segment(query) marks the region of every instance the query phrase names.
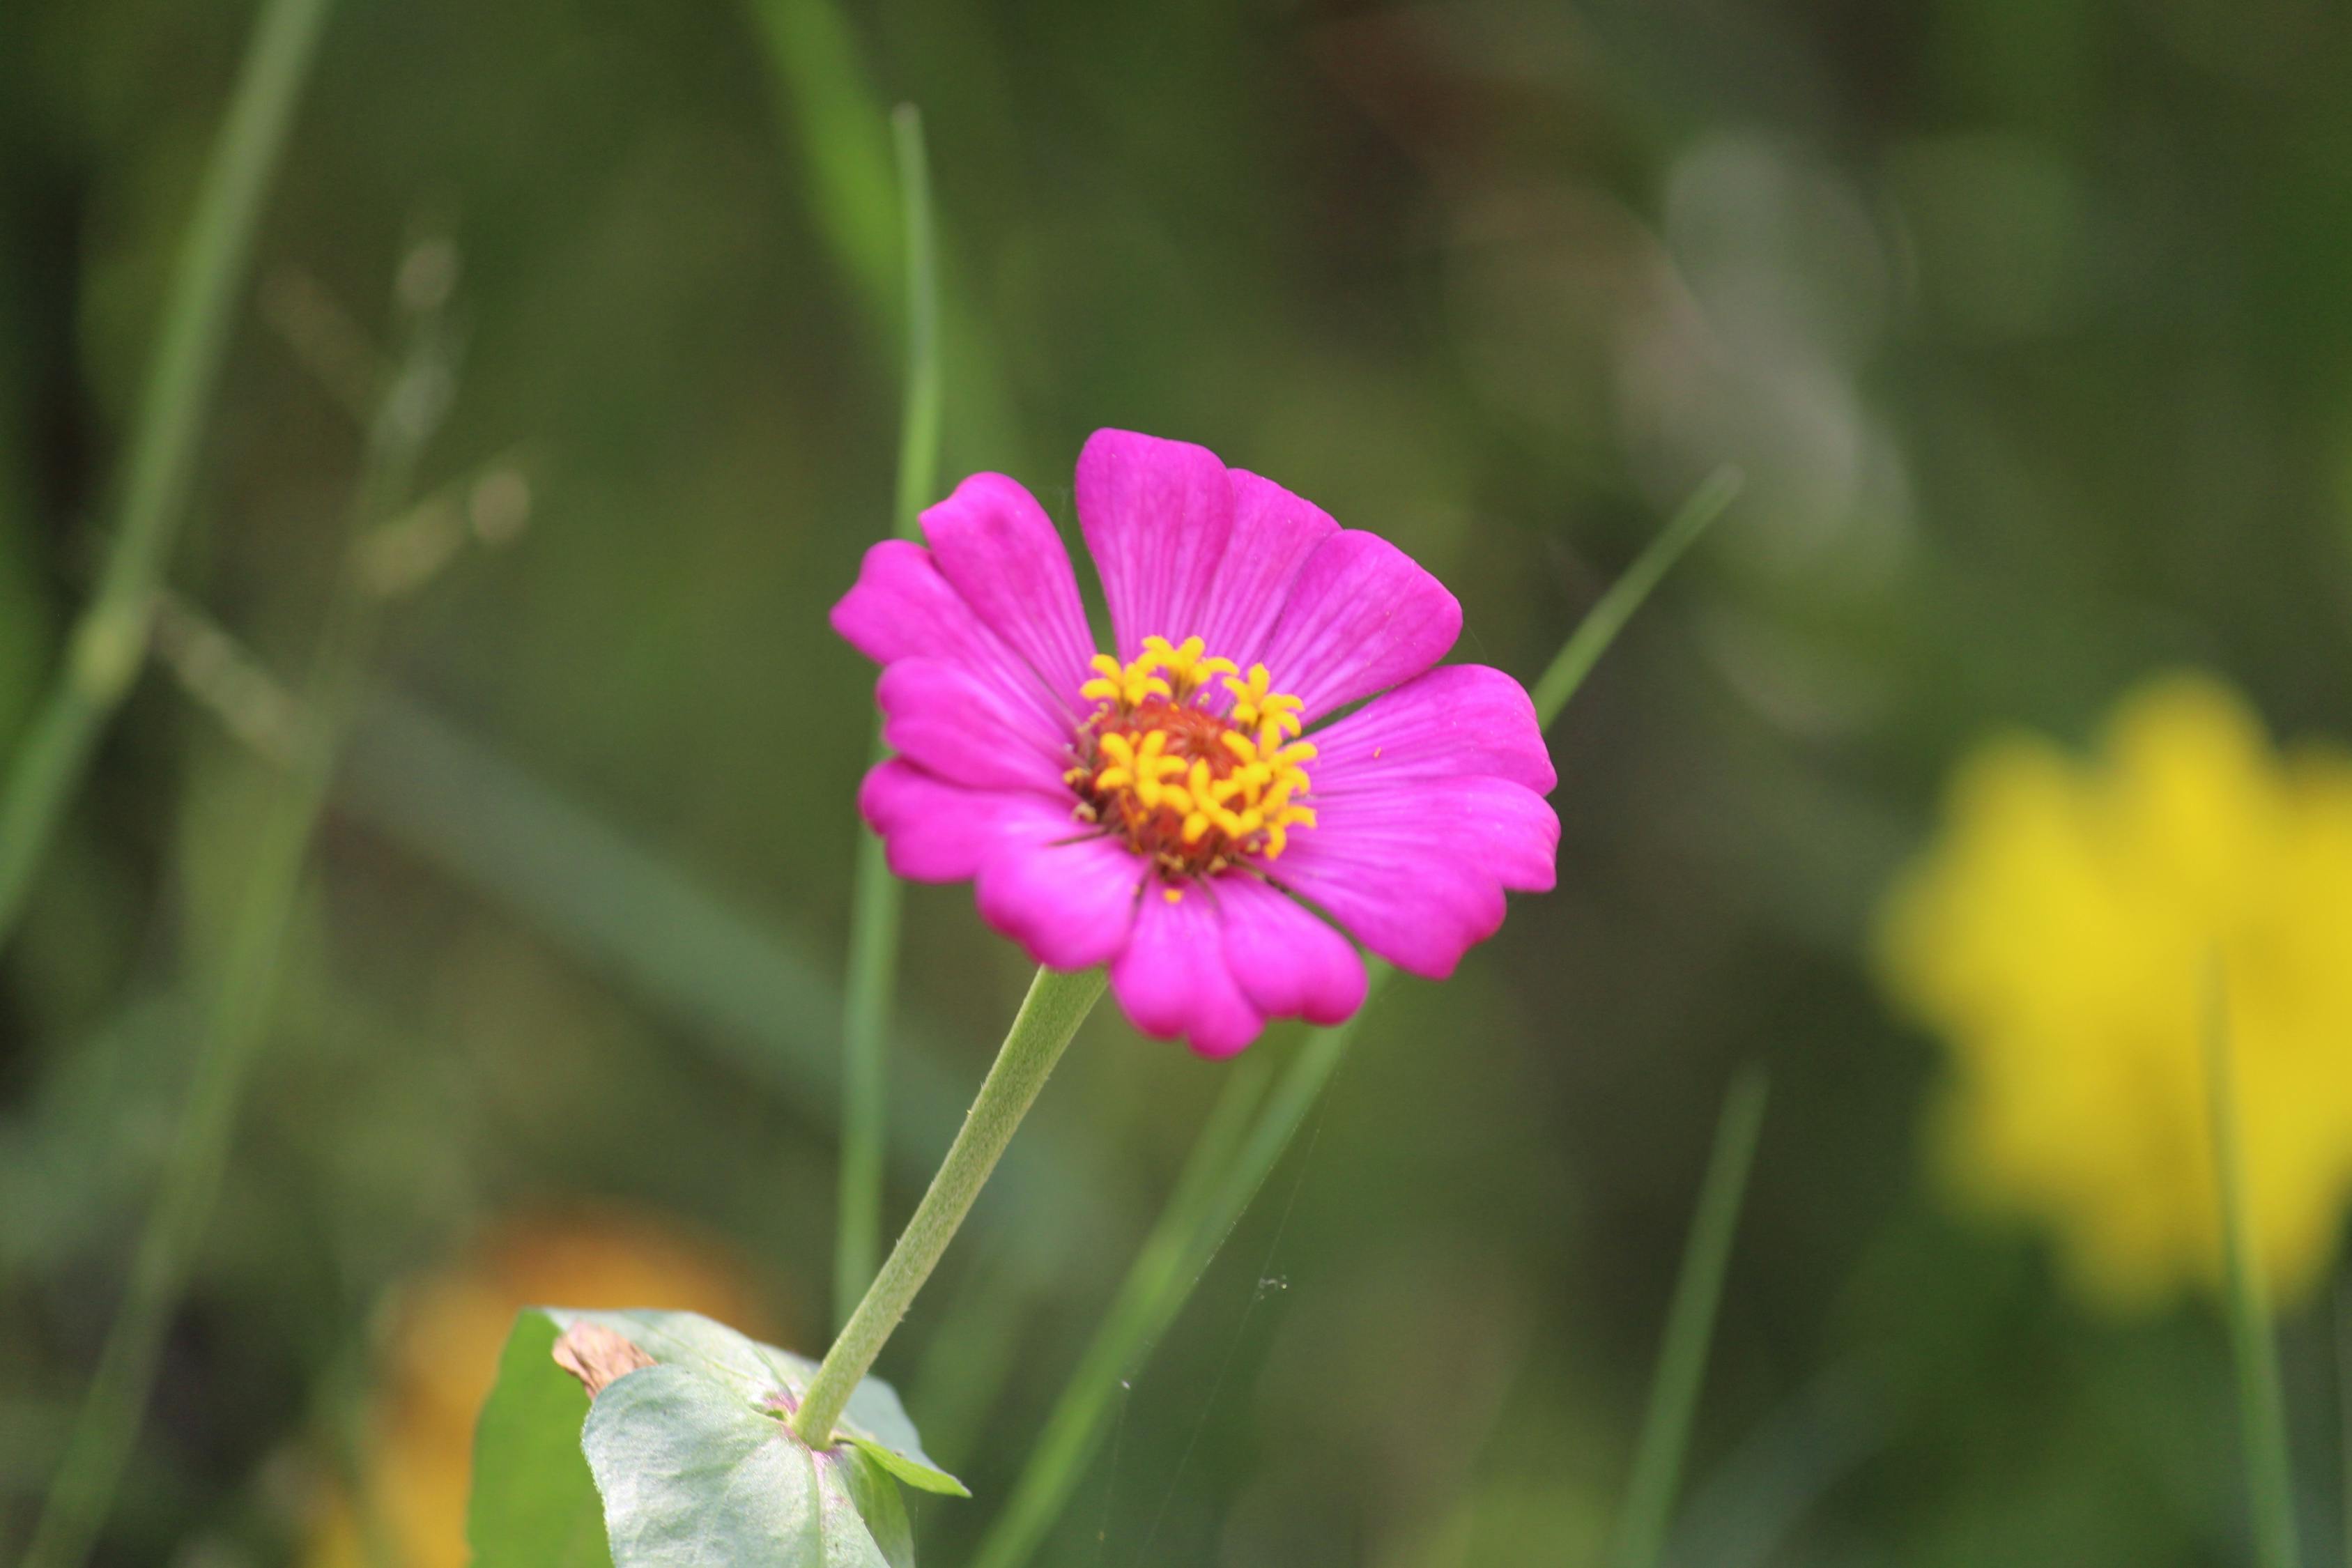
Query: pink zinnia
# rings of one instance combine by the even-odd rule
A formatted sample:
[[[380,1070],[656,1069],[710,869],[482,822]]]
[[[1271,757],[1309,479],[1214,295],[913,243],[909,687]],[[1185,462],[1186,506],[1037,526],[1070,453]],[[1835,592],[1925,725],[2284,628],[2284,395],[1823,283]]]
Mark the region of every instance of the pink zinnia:
[[[1433,667],[1456,640],[1463,616],[1452,594],[1397,548],[1194,445],[1106,429],[1090,437],[1076,466],[1076,514],[1101,577],[1118,657],[1097,653],[1069,557],[1037,500],[1007,477],[976,474],[921,517],[929,549],[900,540],[877,544],[831,618],[837,631],[883,668],[877,690],[893,757],[871,770],[858,802],[899,876],[930,882],[974,879],[982,918],[1057,971],[1108,964],[1112,990],[1139,1029],[1218,1056],[1241,1050],[1275,1016],[1333,1025],[1354,1013],[1366,991],[1362,961],[1324,914],[1399,968],[1439,979],[1504,920],[1506,891],[1551,888],[1559,821],[1543,798],[1557,782],[1528,694],[1507,674],[1476,665]]]

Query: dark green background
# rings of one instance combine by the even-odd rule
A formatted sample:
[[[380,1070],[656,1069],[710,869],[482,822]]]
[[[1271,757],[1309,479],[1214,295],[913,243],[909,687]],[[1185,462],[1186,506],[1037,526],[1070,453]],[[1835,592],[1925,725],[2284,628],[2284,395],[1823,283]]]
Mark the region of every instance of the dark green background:
[[[898,405],[895,195],[877,105],[911,100],[928,117],[950,310],[946,472],[1010,471],[1066,523],[1077,447],[1103,424],[1199,440],[1412,550],[1462,596],[1467,656],[1529,678],[1678,500],[1721,461],[1748,469],[1746,497],[1624,638],[1557,731],[1561,878],[1444,986],[1400,985],[1132,1394],[1048,1561],[1405,1567],[1591,1561],[1607,1529],[1721,1089],[1738,1063],[1768,1062],[1774,1096],[1696,1447],[1686,1563],[2156,1565],[2244,1560],[2227,1365],[2210,1310],[2102,1324],[2062,1298],[2032,1241],[1947,1217],[1915,1151],[1936,1054],[1884,1012],[1864,959],[1871,906],[1969,739],[2008,719],[2079,737],[2137,676],[2184,662],[2224,672],[2285,732],[2351,731],[2352,19],[2314,0],[1834,0],[1145,6],[898,0],[840,15],[842,55],[782,78],[752,12],[728,5],[352,0],[337,7],[266,223],[173,583],[291,679],[312,642],[358,433],[257,302],[305,279],[378,331],[405,247],[446,233],[462,251],[463,379],[427,482],[521,449],[536,504],[518,543],[462,557],[395,616],[380,681],[514,772],[452,790],[431,731],[370,718],[320,844],[272,1041],[107,1561],[280,1561],[299,1531],[269,1478],[348,1410],[384,1290],[520,1202],[595,1194],[686,1215],[754,1256],[804,1349],[823,1335],[834,1165],[826,1007],[594,859],[508,855],[561,801],[743,918],[828,987],[838,972],[871,674],[824,621],[889,516]],[[0,973],[0,1550],[26,1521],[116,1294],[249,842],[257,766],[158,673],[115,726]],[[92,576],[160,296],[252,14],[217,0],[21,1],[0,13],[0,735],[40,687]],[[927,1561],[961,1560],[1230,1069],[1136,1037],[1108,1011],[1086,1030],[1028,1132],[1099,1212],[1020,1310],[1003,1394],[972,1410],[919,1348],[1004,1300],[1021,1235],[1067,1213],[1000,1194],[883,1363],[980,1500],[919,1509]],[[949,1103],[977,1078],[1024,971],[953,889],[910,897],[905,1001]],[[2287,1357],[2315,1561],[2331,1561],[2334,1385],[2318,1321],[2290,1324]],[[630,952],[692,973],[697,1006]]]

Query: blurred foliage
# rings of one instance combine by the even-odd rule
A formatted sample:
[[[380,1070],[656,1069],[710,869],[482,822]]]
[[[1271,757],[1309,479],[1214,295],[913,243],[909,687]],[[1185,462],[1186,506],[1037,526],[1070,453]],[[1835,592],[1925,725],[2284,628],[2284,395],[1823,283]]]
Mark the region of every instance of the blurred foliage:
[[[291,688],[329,587],[359,437],[331,367],[384,331],[394,270],[417,233],[456,237],[466,374],[421,478],[427,493],[529,452],[529,529],[498,551],[455,553],[394,612],[372,710],[319,847],[235,1160],[105,1561],[285,1562],[303,1548],[308,1488],[400,1362],[372,1327],[405,1280],[435,1277],[490,1217],[538,1201],[625,1201],[688,1217],[755,1266],[782,1342],[815,1349],[834,1209],[829,1068],[870,677],[823,617],[889,517],[898,390],[889,300],[843,232],[891,211],[885,133],[818,48],[927,116],[947,280],[946,468],[1010,471],[1067,522],[1071,459],[1099,424],[1198,439],[1412,550],[1465,600],[1465,653],[1530,677],[1670,507],[1722,461],[1748,471],[1742,502],[1602,667],[1558,731],[1562,879],[1444,987],[1400,986],[1146,1374],[1047,1559],[1423,1568],[1592,1555],[1605,1542],[1716,1106],[1733,1063],[1769,1061],[1775,1100],[1731,1272],[1675,1562],[2181,1565],[2243,1557],[2225,1349],[2209,1305],[2112,1322],[2076,1310],[2034,1235],[1948,1215],[1919,1152],[1937,1055],[1877,1003],[1865,962],[1870,910],[1973,739],[2013,722],[2075,742],[2150,668],[2217,670],[2283,735],[2352,733],[2351,96],[2352,19],[2303,0],[1939,0],[1912,7],[1768,0],[1447,0],[1436,5],[630,6],[580,0],[339,6],[268,217],[173,585]],[[113,730],[0,974],[0,1547],[12,1552],[113,1307],[271,764],[159,668]],[[179,0],[0,7],[0,728],[17,722],[88,591],[156,305],[251,8]],[[918,1505],[926,1557],[953,1563],[974,1538],[1229,1070],[1136,1040],[1108,1016],[1085,1031],[1033,1121],[1040,1181],[998,1192],[881,1366],[979,1501]],[[1026,980],[955,889],[910,891],[901,1059],[951,1116]],[[2335,1519],[2326,1325],[2294,1321],[2285,1360],[2313,1538]],[[946,1133],[911,1110],[895,1128],[899,1217]]]

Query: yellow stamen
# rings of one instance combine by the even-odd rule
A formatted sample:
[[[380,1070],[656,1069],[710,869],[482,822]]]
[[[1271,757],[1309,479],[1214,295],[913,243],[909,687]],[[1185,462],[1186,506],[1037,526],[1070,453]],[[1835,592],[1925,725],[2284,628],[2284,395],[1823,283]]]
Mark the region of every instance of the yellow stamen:
[[[1243,677],[1233,660],[1208,655],[1203,638],[1193,635],[1178,643],[1155,635],[1143,638],[1138,658],[1123,664],[1106,653],[1090,661],[1096,674],[1080,690],[1099,706],[1079,735],[1080,766],[1066,776],[1081,797],[1081,816],[1125,835],[1133,847],[1150,855],[1168,877],[1189,879],[1215,873],[1242,857],[1279,857],[1293,829],[1313,826],[1312,810],[1294,803],[1307,796],[1312,785],[1304,765],[1317,755],[1314,745],[1296,740],[1304,729],[1302,700],[1274,689],[1270,670],[1257,663]],[[1196,700],[1210,682],[1220,679],[1233,701],[1222,716]]]

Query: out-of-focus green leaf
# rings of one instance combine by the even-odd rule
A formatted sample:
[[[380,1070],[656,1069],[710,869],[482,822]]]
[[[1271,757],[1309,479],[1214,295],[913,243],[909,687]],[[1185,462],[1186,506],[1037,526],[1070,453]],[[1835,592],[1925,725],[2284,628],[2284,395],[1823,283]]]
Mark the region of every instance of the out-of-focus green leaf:
[[[497,1379],[478,1421],[467,1532],[476,1568],[604,1568],[612,1563],[597,1489],[582,1448],[581,1435],[590,1404],[581,1385],[551,1358],[561,1326],[546,1312],[528,1310],[519,1314],[500,1359]]]

